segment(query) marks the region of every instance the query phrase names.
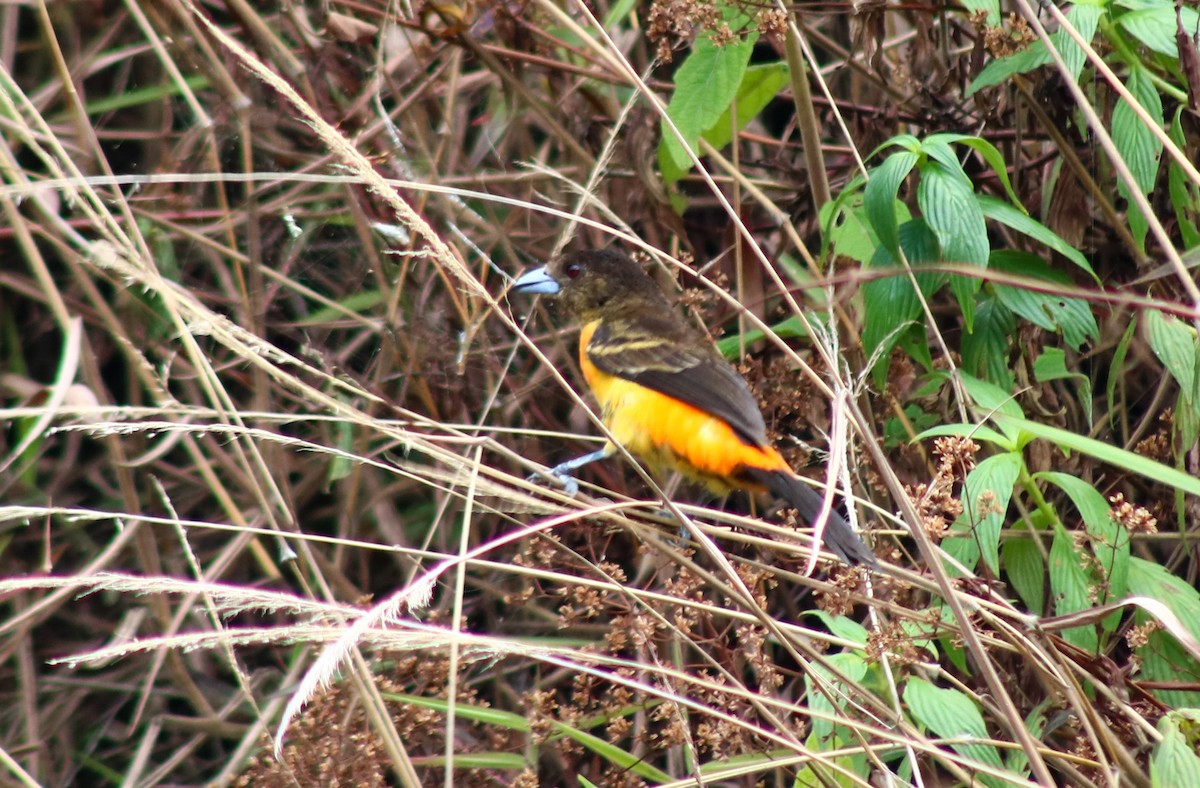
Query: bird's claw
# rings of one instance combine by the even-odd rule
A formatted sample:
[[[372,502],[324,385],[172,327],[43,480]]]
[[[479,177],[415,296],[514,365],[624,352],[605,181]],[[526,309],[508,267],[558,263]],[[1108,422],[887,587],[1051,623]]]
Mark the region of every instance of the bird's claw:
[[[535,482],[541,480],[550,480],[557,481],[562,487],[566,496],[574,498],[579,492],[579,483],[570,473],[556,466],[545,473],[536,473],[529,476],[527,480],[531,482]]]

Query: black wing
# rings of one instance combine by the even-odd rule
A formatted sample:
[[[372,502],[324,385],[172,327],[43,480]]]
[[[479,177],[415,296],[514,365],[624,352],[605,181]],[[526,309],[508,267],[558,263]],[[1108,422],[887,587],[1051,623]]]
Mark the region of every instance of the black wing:
[[[592,336],[586,351],[590,361],[601,371],[639,384],[684,402],[723,420],[748,444],[764,447],[768,445],[765,425],[758,404],[744,380],[705,338],[692,332],[674,312],[658,316],[639,315],[636,324],[619,318],[603,322]]]

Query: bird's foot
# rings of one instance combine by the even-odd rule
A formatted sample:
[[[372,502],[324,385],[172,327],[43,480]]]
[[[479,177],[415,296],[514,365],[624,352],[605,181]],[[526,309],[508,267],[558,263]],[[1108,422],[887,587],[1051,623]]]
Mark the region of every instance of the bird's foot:
[[[536,473],[529,476],[526,481],[535,482],[542,480],[555,481],[561,485],[565,494],[569,497],[575,497],[579,492],[579,483],[570,473],[571,468],[569,463],[563,463],[550,469],[545,473]]]

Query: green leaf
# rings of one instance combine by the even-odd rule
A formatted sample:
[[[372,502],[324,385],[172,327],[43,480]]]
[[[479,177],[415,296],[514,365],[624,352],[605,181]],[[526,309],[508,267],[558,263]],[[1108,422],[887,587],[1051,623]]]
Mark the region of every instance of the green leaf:
[[[1027,48],[1017,53],[989,62],[972,81],[967,90],[968,97],[981,90],[1006,83],[1015,75],[1026,73],[1049,63],[1051,59],[1042,41],[1035,41]]]
[[[1036,220],[1007,203],[989,195],[977,195],[977,199],[985,216],[1018,232],[1042,244],[1064,256],[1099,283],[1099,280],[1087,259],[1077,250],[1048,228]]]
[[[978,304],[973,330],[962,337],[961,347],[962,357],[962,367],[965,371],[1010,390],[1016,382],[1009,364],[1009,359],[1016,327],[1012,312],[994,297],[987,297]]]
[[[1176,39],[1177,23],[1175,3],[1160,3],[1152,7],[1123,14],[1116,19],[1119,26],[1150,49],[1175,60],[1180,58]],[[1195,8],[1184,4],[1179,10],[1181,20],[1184,31],[1196,31],[1200,23],[1200,12]]]
[[[1200,727],[1197,711],[1192,709],[1168,712],[1158,722],[1157,729],[1161,739],[1152,751],[1150,759],[1150,773],[1152,784],[1155,788],[1169,788],[1173,786],[1200,786],[1200,758],[1197,754],[1197,732]]]
[[[1143,660],[1138,679],[1143,681],[1159,683],[1167,687],[1200,685],[1200,667],[1186,649],[1169,633],[1155,630],[1150,636],[1147,647],[1137,649],[1135,653]],[[1172,708],[1200,708],[1200,692],[1181,689],[1151,689],[1152,694],[1159,700]],[[1134,620],[1139,624],[1146,624],[1146,616],[1138,615]]]
[[[882,386],[887,372],[891,349],[910,335],[919,336],[919,347],[924,348],[925,356],[917,359],[927,363],[928,351],[920,303],[909,278],[885,249],[880,246],[870,266],[872,271],[887,267],[894,269],[895,276],[871,280],[863,285],[864,322],[862,337],[865,347],[879,360],[873,373]],[[936,239],[922,220],[915,219],[900,226],[900,242],[910,263],[914,265],[936,261],[938,253]],[[915,272],[913,277],[925,298],[929,299],[946,281],[945,274],[934,272]]]
[[[1145,317],[1149,343],[1152,350],[1179,386],[1181,393],[1188,402],[1194,405],[1199,400],[1200,386],[1200,343],[1195,329],[1174,317],[1165,315],[1157,310],[1147,310]]]
[[[1056,524],[1054,538],[1051,545],[1049,567],[1049,579],[1057,615],[1065,615],[1090,609],[1092,605],[1090,594],[1091,579],[1077,550],[1072,536],[1060,525]],[[1086,625],[1063,630],[1062,635],[1066,641],[1090,653],[1095,653],[1099,644],[1099,638],[1094,626]]]
[[[899,237],[896,206],[899,189],[904,180],[919,160],[919,155],[910,151],[902,151],[893,154],[874,170],[864,190],[864,204],[867,218],[884,248],[891,253],[895,260],[899,259]]]
[[[554,730],[573,740],[603,759],[646,780],[657,782],[670,782],[671,776],[653,766],[643,758],[617,746],[602,738],[562,723],[552,722]]]
[[[713,43],[710,35],[704,35],[695,42],[692,51],[675,73],[675,89],[666,111],[681,133],[684,143],[694,151],[702,134],[712,128],[728,109],[743,82],[756,36],[741,39],[719,46]],[[674,166],[686,172],[691,169],[691,159],[687,150],[664,123],[662,131],[662,145]]]
[[[1074,382],[1078,390],[1078,399],[1084,411],[1085,419],[1088,424],[1092,423],[1093,411],[1091,380],[1088,376],[1078,372],[1072,372],[1067,366],[1065,353],[1062,349],[1047,347],[1034,360],[1033,369],[1035,381],[1042,383],[1057,380],[1066,380]]]
[[[830,718],[841,712],[846,702],[841,699],[853,697],[854,690],[835,678],[831,672],[822,665],[813,662],[811,666],[812,672],[824,679],[821,686],[831,686],[833,701],[828,698],[824,692],[817,688],[813,675],[805,674],[806,695],[809,707],[815,712],[824,712],[823,716],[814,714],[812,718],[812,732],[818,740],[825,740],[834,735],[837,729],[846,727],[835,724]],[[826,657],[832,667],[844,675],[853,685],[861,685],[867,674],[868,666],[862,655],[855,652],[843,652]]]
[[[1006,539],[1002,547],[1003,562],[1009,582],[1031,613],[1042,616],[1045,608],[1045,591],[1046,569],[1042,551],[1037,543],[1031,538]]]
[[[978,415],[992,417],[1005,416],[1010,419],[1023,420],[1024,414],[1019,405],[1008,390],[969,375],[961,375],[960,381],[973,402],[972,408]],[[1020,431],[1008,428],[1003,422],[996,425],[1013,441],[1014,446],[1022,445]]]
[[[967,742],[951,743],[949,747],[966,759],[1002,770],[1003,766],[998,750],[994,746],[983,742],[989,738],[985,721],[976,703],[967,695],[956,689],[942,689],[923,679],[913,677],[909,679],[903,692],[903,700],[915,720],[938,736],[952,741],[967,739]],[[997,778],[977,774],[979,781],[986,785],[1003,784]]]
[[[349,314],[365,314],[370,312],[378,306],[386,301],[386,295],[377,289],[367,289],[362,291],[349,295],[337,301],[335,306],[324,306],[315,310],[299,321],[299,325],[306,326],[324,326],[329,323],[343,320]]]
[[[1140,558],[1133,557],[1131,561],[1129,577],[1128,590],[1131,595],[1149,597],[1162,603],[1176,615],[1185,629],[1195,638],[1200,640],[1200,592],[1187,581],[1173,574],[1160,564]]]
[[[1045,439],[1056,445],[1063,451],[1077,451],[1124,470],[1144,476],[1152,481],[1173,487],[1184,493],[1200,496],[1200,479],[1187,473],[1102,441],[1045,424],[1011,416],[1005,412],[997,412],[992,416],[998,427],[1006,432],[1015,431],[1030,437]]]
[[[980,155],[997,176],[1013,204],[1018,207],[1009,206],[1015,211],[1023,213],[1024,211],[1008,177],[1007,165],[1001,153],[992,143],[978,136],[955,133],[939,133],[929,136],[926,141],[933,140],[940,140],[953,144],[959,144],[970,148]]]
[[[971,536],[961,537],[972,539],[977,545],[986,564],[994,575],[999,573],[999,536],[1023,464],[1020,454],[1013,452],[1006,452],[985,459],[968,474],[961,499],[964,511],[953,527],[954,532],[967,531]]]
[[[1065,15],[1070,24],[1076,28],[1082,40],[1091,43],[1094,37],[1101,17],[1106,10],[1103,4],[1089,5],[1075,3]],[[1060,30],[1055,32],[1050,38],[1061,54],[1073,81],[1078,82],[1083,66],[1086,61],[1086,52],[1064,31]]]
[[[872,261],[880,244],[878,237],[865,211],[865,197],[861,192],[847,196],[843,195],[828,205],[837,209],[831,212],[832,223],[822,222],[826,227],[826,239],[835,254],[845,256],[865,265]],[[893,204],[896,214],[896,220],[900,225],[912,218],[907,207],[902,201],[894,200]],[[827,210],[823,207],[822,214]]]
[[[1150,597],[1166,605],[1193,638],[1200,639],[1200,593],[1188,582],[1174,575],[1157,563],[1134,557],[1130,562],[1129,591],[1130,595]],[[1137,649],[1136,653],[1143,661],[1141,676],[1144,680],[1162,682],[1178,685],[1200,683],[1200,666],[1167,630],[1152,632],[1148,645]],[[1161,700],[1176,708],[1200,706],[1200,692],[1180,690],[1157,690],[1153,693]],[[1140,609],[1135,615],[1135,622],[1144,623],[1151,617]]]
[[[617,0],[617,2],[613,3],[604,17],[602,23],[602,27],[607,30],[611,28],[630,15],[638,0]]]
[[[735,334],[723,337],[716,342],[718,350],[728,359],[736,359],[739,355],[743,346],[757,341],[765,337],[766,333],[760,329],[751,328],[742,335]],[[793,315],[771,326],[771,330],[781,339],[805,338],[809,335],[799,317]],[[810,321],[815,318],[809,317]]]
[[[1099,330],[1092,310],[1086,301],[1063,296],[1053,292],[1041,292],[1035,289],[996,284],[993,289],[998,299],[1012,312],[1047,331],[1061,332],[1067,344],[1078,352],[1085,342],[1098,340]],[[1068,286],[1072,285],[1069,277],[1052,269],[1041,259],[1026,253],[1001,249],[992,255],[990,267],[1021,277]]]
[[[1101,605],[1125,596],[1128,583],[1130,548],[1130,538],[1125,528],[1113,520],[1109,503],[1093,484],[1073,475],[1056,472],[1038,473],[1037,478],[1054,484],[1066,493],[1081,516],[1090,537],[1092,550],[1097,559],[1097,568],[1106,574],[1100,579],[1108,595],[1097,600]]]
[[[985,266],[988,260],[989,246],[984,218],[970,182],[940,162],[928,161],[921,167],[917,195],[917,200],[926,221],[938,239],[943,258],[947,261]],[[957,299],[968,331],[973,330],[975,304],[974,296],[981,286],[980,280],[972,277],[951,276],[951,288]]]
[[[835,616],[823,611],[813,610],[802,614],[817,618],[834,636],[854,643],[865,649],[869,638],[869,632],[863,625],[845,616]]]
[[[1150,311],[1146,318],[1151,348],[1180,387],[1175,409],[1174,428],[1177,438],[1183,446],[1192,446],[1200,435],[1200,346],[1195,329],[1175,318],[1166,316],[1156,311]]]
[[[1052,58],[1042,41],[1038,40],[1022,51],[988,64],[972,82],[967,91],[968,97],[981,89],[1006,83],[1013,75],[1024,73],[1052,62]],[[1066,18],[1076,29],[1083,40],[1091,42],[1105,9],[1103,4],[1092,5],[1077,2],[1066,12]],[[1050,38],[1053,45],[1061,54],[1073,81],[1077,82],[1086,59],[1086,53],[1062,30],[1052,33]]]
[[[959,176],[941,163],[928,162],[921,168],[917,200],[926,221],[937,237],[944,257],[951,261],[986,266],[989,254],[986,226],[981,208],[969,180]]]
[[[455,712],[458,718],[480,723],[487,726],[527,733],[531,728],[529,720],[526,716],[488,707],[459,702],[455,703]],[[402,704],[435,710],[444,713],[449,711],[450,703],[444,699],[399,693],[383,693],[386,698]]]
[[[1108,382],[1106,386],[1106,398],[1109,403],[1115,403],[1117,382],[1124,380],[1124,363],[1135,338],[1138,324],[1138,313],[1134,312],[1131,316],[1130,321],[1122,337],[1117,344],[1108,372]],[[1119,408],[1113,408],[1111,420],[1114,425],[1121,415]]]
[[[994,26],[1000,24],[1000,5],[999,0],[960,0],[960,4],[970,12],[983,11],[987,12],[987,25]]]
[[[1129,166],[1141,191],[1146,194],[1153,189],[1157,180],[1158,164],[1163,148],[1162,143],[1137,116],[1129,103],[1121,98],[1113,112],[1113,135],[1119,151]],[[1161,97],[1146,69],[1138,67],[1131,71],[1126,86],[1136,101],[1149,115],[1153,123],[1160,128],[1165,124]]]
[[[1129,167],[1140,193],[1146,195],[1154,188],[1163,145],[1138,117],[1128,102],[1121,98],[1114,109],[1112,120],[1112,137],[1118,151]],[[1163,109],[1160,95],[1154,86],[1147,71],[1141,67],[1133,67],[1126,85],[1133,97],[1161,128],[1163,124]],[[1129,203],[1127,213],[1131,231],[1140,248],[1143,248],[1148,225],[1146,219],[1134,201],[1131,186],[1122,178],[1117,181],[1118,193]]]
[[[727,107],[718,120],[703,132],[702,136],[716,149],[721,150],[732,140],[733,128],[731,121],[731,112],[735,106],[737,112],[736,127],[739,132],[769,104],[789,81],[788,68],[783,62],[748,66],[737,90],[733,105]]]
[[[1184,248],[1189,250],[1200,247],[1200,229],[1197,225],[1197,221],[1200,216],[1200,184],[1192,183],[1183,168],[1171,157],[1168,161],[1168,186],[1171,204],[1174,208]],[[1182,119],[1184,108],[1182,104],[1176,110],[1168,134],[1169,138],[1181,149],[1185,149],[1187,144],[1182,125]]]
[[[184,91],[174,79],[156,85],[124,91],[114,95],[107,95],[88,101],[84,107],[85,113],[90,116],[111,113],[132,107],[161,102],[164,98],[177,97]],[[192,75],[183,78],[182,83],[190,91],[201,91],[211,86],[207,77],[199,75]]]

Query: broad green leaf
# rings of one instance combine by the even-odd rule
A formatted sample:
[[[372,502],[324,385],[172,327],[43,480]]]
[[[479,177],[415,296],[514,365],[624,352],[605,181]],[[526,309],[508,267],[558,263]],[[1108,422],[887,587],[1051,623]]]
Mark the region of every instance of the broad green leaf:
[[[1117,24],[1132,36],[1154,51],[1173,59],[1180,58],[1176,39],[1177,23],[1175,3],[1159,2],[1150,7],[1123,14],[1116,18]],[[1200,22],[1200,12],[1193,6],[1184,3],[1180,9],[1180,18],[1184,31],[1196,31]]]
[[[1002,415],[1015,420],[1023,420],[1024,416],[1023,412],[1009,390],[969,375],[962,375],[960,379],[963,387],[971,398],[974,412],[981,416],[994,418]],[[1019,430],[1010,429],[1003,422],[996,425],[1015,442],[1019,438]]]
[[[997,176],[1013,204],[1012,210],[1023,213],[1024,209],[1020,206],[1020,202],[1012,187],[1007,170],[1007,165],[1001,153],[992,143],[978,136],[955,133],[939,133],[930,136],[927,140],[943,140],[948,143],[962,145],[972,149],[981,156]]]
[[[1006,451],[1010,451],[1016,448],[1013,441],[1009,437],[986,425],[968,424],[944,424],[923,431],[916,436],[916,440],[925,440],[938,437],[951,436],[969,437],[975,440],[992,444]]]
[[[1140,558],[1131,558],[1128,588],[1130,595],[1150,597],[1162,603],[1176,615],[1185,629],[1195,638],[1200,640],[1200,592],[1187,581],[1172,573],[1160,564]]]
[[[893,275],[867,281],[862,288],[862,293],[865,318],[862,339],[867,352],[873,354],[886,342],[885,350],[890,349],[899,338],[898,331],[904,331],[908,324],[921,321],[921,307],[915,290],[907,274],[900,267],[892,267]],[[871,270],[880,270],[875,266]]]
[[[1159,140],[1136,115],[1128,102],[1120,98],[1113,112],[1113,137],[1119,151],[1129,166],[1141,191],[1146,194],[1154,188],[1157,179],[1158,163],[1163,147]],[[1149,115],[1152,121],[1160,128],[1165,124],[1161,97],[1146,69],[1137,66],[1131,72],[1125,85],[1134,98]]]
[[[1100,331],[1089,305],[1084,300],[1058,295],[1048,288],[1048,293],[1037,289],[996,284],[993,289],[1000,301],[1017,315],[1048,331],[1061,332],[1067,344],[1078,351],[1086,341],[1096,341]],[[1031,280],[1031,285],[1036,284],[1037,280],[1067,286],[1072,285],[1069,277],[1052,269],[1042,260],[1030,254],[1008,250],[994,252],[989,264],[991,268]]]
[[[813,675],[805,674],[806,695],[809,707],[816,712],[823,712],[831,716],[842,708],[853,696],[853,691],[843,684],[821,665],[814,662],[811,666],[812,672],[822,678],[821,687],[832,688],[830,694],[833,698],[832,702],[823,690],[817,688]],[[861,685],[867,674],[868,666],[865,659],[860,653],[846,651],[826,657],[832,667],[840,672],[855,685]],[[829,719],[820,719],[815,715],[812,719],[812,732],[820,740],[834,735],[836,728],[843,728]],[[848,700],[842,702],[843,697]]]
[[[1174,786],[1200,786],[1200,755],[1196,754],[1197,732],[1200,728],[1200,717],[1195,709],[1169,712],[1158,721],[1157,729],[1161,739],[1152,752],[1150,758],[1150,769],[1151,783],[1154,788],[1170,788]]]
[[[1200,639],[1200,593],[1187,581],[1173,574],[1160,564],[1135,557],[1130,560],[1129,591],[1130,595],[1150,597],[1166,605],[1179,620],[1184,629],[1195,639]],[[1144,680],[1193,685],[1200,683],[1200,665],[1167,630],[1151,633],[1149,644],[1135,652],[1144,661],[1140,675]],[[1175,708],[1200,707],[1200,693],[1181,690],[1155,690],[1157,697]],[[1134,617],[1137,622],[1144,623],[1152,618],[1140,609]]]
[[[878,167],[872,173],[871,177],[864,190],[864,205],[867,218],[879,239],[882,246],[890,252],[895,260],[899,259],[899,236],[896,205],[899,189],[904,180],[919,160],[918,154],[910,151],[901,151],[891,155]]]
[[[1038,473],[1037,478],[1054,484],[1066,493],[1079,513],[1092,540],[1092,550],[1097,559],[1098,568],[1106,574],[1102,579],[1108,595],[1097,600],[1097,604],[1105,604],[1124,597],[1127,590],[1130,552],[1130,541],[1128,532],[1111,518],[1111,505],[1091,483],[1073,475],[1056,472]]]
[[[1027,48],[1011,55],[989,62],[978,74],[968,87],[967,92],[968,97],[981,90],[1003,84],[1010,80],[1014,75],[1026,73],[1049,63],[1051,59],[1042,41],[1035,41]]]
[[[1171,157],[1168,161],[1168,186],[1171,204],[1174,208],[1184,249],[1192,249],[1200,247],[1200,227],[1197,223],[1200,219],[1200,184],[1192,183],[1184,171]],[[1182,123],[1184,107],[1180,105],[1175,112],[1168,136],[1181,149],[1187,148]]]
[[[1095,35],[1099,21],[1106,9],[1101,4],[1091,5],[1076,3],[1067,12],[1065,16],[1070,24],[1076,28],[1082,40],[1091,43]],[[1052,41],[1061,54],[1073,81],[1078,82],[1083,66],[1086,61],[1086,54],[1072,38],[1060,30],[1052,35]]]
[[[951,740],[950,747],[966,759],[1002,770],[1003,766],[998,749],[986,742],[989,738],[986,724],[977,704],[967,695],[956,689],[942,689],[923,679],[913,677],[908,680],[903,692],[903,701],[916,721],[940,737]],[[1000,779],[969,771],[983,784],[989,786],[1004,784]]]
[[[989,249],[986,227],[981,209],[969,181],[958,176],[939,162],[929,161],[921,167],[916,200],[926,221],[938,239],[944,260],[952,262],[984,266],[987,262]],[[975,294],[981,286],[980,280],[973,277],[951,276],[951,288],[958,301],[968,332],[974,329]]]
[[[675,89],[667,108],[667,113],[679,130],[686,144],[694,150],[701,135],[715,124],[729,108],[743,81],[756,36],[740,39],[718,47],[708,34],[696,40],[691,52],[675,74]],[[686,172],[691,169],[691,159],[686,149],[664,123],[662,131],[662,145],[674,166]]]
[[[1041,40],[1033,42],[1030,47],[1015,54],[989,63],[972,82],[967,91],[968,97],[981,89],[1002,84],[1016,74],[1025,73],[1041,66],[1051,63],[1052,58]],[[1066,12],[1066,18],[1076,29],[1083,40],[1091,42],[1095,34],[1099,21],[1105,10],[1102,4],[1093,5],[1077,2]],[[1086,59],[1086,53],[1062,30],[1052,33],[1050,39],[1054,46],[1061,54],[1073,81],[1077,82]]]
[[[869,631],[861,624],[845,616],[835,616],[824,611],[812,610],[801,615],[816,617],[834,636],[855,643],[864,648],[868,645]]]
[[[782,62],[748,66],[746,70],[732,105],[727,107],[718,120],[710,127],[704,130],[703,137],[716,149],[722,149],[732,140],[733,130],[731,122],[731,111],[735,106],[737,112],[736,127],[739,131],[758,115],[789,81],[787,65]]]
[[[904,407],[905,423],[897,417],[888,418],[884,426],[884,435],[885,447],[891,449],[907,445],[912,437],[908,428],[917,433],[942,422],[941,415],[924,411],[919,405],[911,404]]]
[[[1163,145],[1137,116],[1129,103],[1122,98],[1114,108],[1112,120],[1112,133],[1114,144],[1129,168],[1136,182],[1136,187],[1141,194],[1148,194],[1154,187]],[[1146,70],[1141,67],[1134,67],[1125,85],[1134,98],[1161,127],[1163,123],[1163,109],[1160,96]],[[1146,218],[1134,202],[1132,188],[1123,178],[1117,181],[1118,193],[1129,203],[1127,213],[1131,231],[1140,248],[1144,246],[1148,225]]]
[[[896,275],[869,281],[863,285],[864,324],[862,337],[865,347],[880,359],[874,371],[877,380],[882,382],[888,368],[890,350],[907,336],[917,334],[925,355],[916,357],[924,363],[928,356],[921,306],[908,276],[896,263],[886,249],[881,246],[870,266],[871,271],[890,267]],[[915,219],[900,226],[900,243],[910,263],[914,265],[936,261],[938,253],[936,239],[922,220]],[[933,272],[916,272],[913,277],[925,298],[929,299],[946,281],[945,274]],[[917,327],[911,329],[905,327],[915,322]]]
[[[1005,412],[997,412],[992,417],[999,428],[1008,431],[1018,431],[1027,436],[1047,440],[1056,445],[1064,452],[1077,451],[1121,469],[1141,475],[1155,482],[1173,487],[1184,493],[1200,496],[1200,479],[1187,473],[1118,447],[1107,441],[1102,441],[1045,424],[1021,418],[1015,418]]]
[[[1149,310],[1145,316],[1149,343],[1152,350],[1179,386],[1181,392],[1188,402],[1194,405],[1200,400],[1200,346],[1195,328],[1172,316],[1167,316],[1156,310]]]
[[[973,12],[982,11],[987,12],[987,24],[993,26],[999,25],[1001,20],[1000,11],[1000,5],[999,0],[960,0],[961,5],[969,11]]]
[[[962,369],[972,375],[980,377],[1006,389],[1011,389],[1016,382],[1009,365],[1015,331],[1015,321],[1010,310],[995,298],[990,296],[982,299],[977,306],[973,330],[963,336],[961,341]]]
[[[914,325],[907,331],[901,333],[897,346],[903,350],[911,359],[927,371],[933,370],[934,366],[930,344],[923,324]]]
[[[836,208],[832,224],[822,221],[826,228],[826,238],[834,254],[845,256],[864,264],[869,264],[873,259],[880,244],[878,237],[866,214],[864,193],[857,193],[845,197],[841,196],[830,205]],[[897,224],[901,225],[910,220],[911,215],[907,206],[901,201],[893,199],[892,204],[895,211]]]
[[[1046,569],[1042,551],[1032,538],[1006,539],[1002,546],[1003,563],[1009,582],[1031,613],[1038,615],[1044,614]]]
[[[965,530],[976,543],[986,564],[994,575],[999,573],[999,537],[1022,465],[1022,458],[1017,452],[1007,452],[987,458],[968,474],[961,499],[964,511],[954,526],[955,532]]]
[[[1090,609],[1093,605],[1090,598],[1091,580],[1081,557],[1075,547],[1074,539],[1061,525],[1055,524],[1055,533],[1050,550],[1049,573],[1050,586],[1057,615],[1065,615]],[[1100,642],[1095,627],[1091,624],[1063,630],[1062,635],[1068,642],[1090,653],[1095,653]]]
[[[985,216],[998,222],[1042,244],[1066,257],[1078,267],[1085,271],[1099,283],[1099,279],[1083,254],[1035,219],[1016,209],[1011,205],[992,196],[980,194],[976,197]]]
[[[767,333],[757,328],[750,328],[741,335],[735,334],[723,337],[716,343],[718,350],[728,359],[737,359],[744,346],[757,341],[765,337]],[[772,332],[782,339],[806,338],[808,334],[799,317],[791,316],[771,326]],[[810,315],[809,320],[814,321],[819,319],[817,315]]]
[[[942,165],[948,175],[956,179],[969,184],[970,179],[962,165],[955,150],[951,147],[952,143],[965,138],[965,135],[944,133],[929,135],[922,142],[920,151],[929,159]],[[923,163],[922,168],[929,165]]]
[[[989,247],[983,214],[970,182],[954,173],[940,163],[929,162],[921,168],[917,199],[925,220],[938,238],[944,257],[950,261],[984,266],[988,263]]]
[[[1135,651],[1142,661],[1138,680],[1159,683],[1167,687],[1200,686],[1200,667],[1186,649],[1169,633],[1155,630],[1150,636],[1148,645]],[[1200,692],[1181,689],[1151,689],[1152,694],[1160,701],[1173,708],[1200,708]],[[1139,614],[1135,620],[1140,624],[1146,623],[1147,618]]]
[[[1059,348],[1047,347],[1034,359],[1033,370],[1035,380],[1040,383],[1058,380],[1068,380],[1076,385],[1079,401],[1084,411],[1086,423],[1092,424],[1093,410],[1091,380],[1088,376],[1068,369],[1065,352]]]

